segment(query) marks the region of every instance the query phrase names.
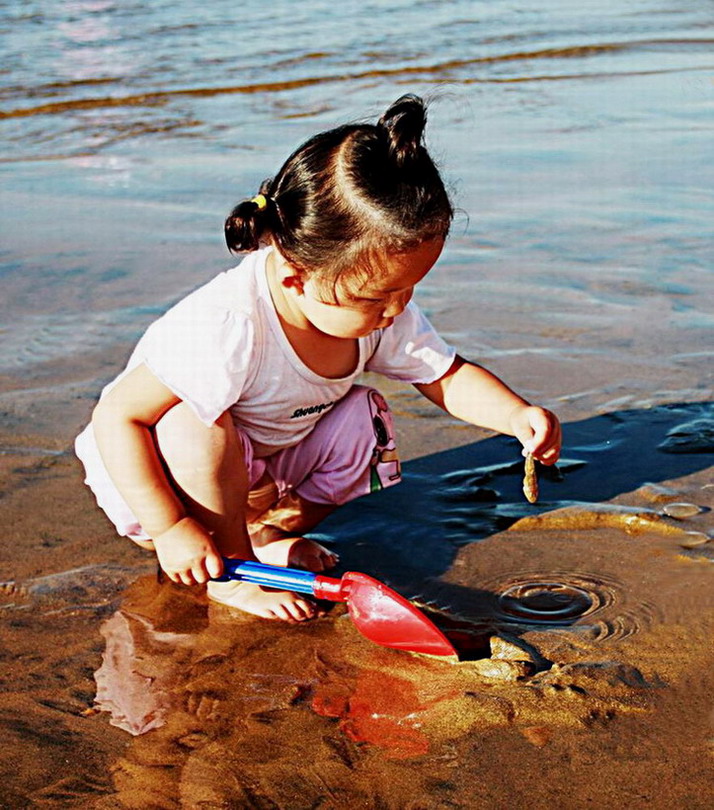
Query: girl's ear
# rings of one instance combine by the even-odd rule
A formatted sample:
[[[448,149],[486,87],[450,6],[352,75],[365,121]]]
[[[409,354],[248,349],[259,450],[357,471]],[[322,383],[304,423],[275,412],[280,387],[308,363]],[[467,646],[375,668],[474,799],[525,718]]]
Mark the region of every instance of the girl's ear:
[[[304,290],[304,285],[307,279],[305,272],[291,265],[276,249],[274,254],[275,258],[275,272],[279,285],[285,289],[293,290],[299,294],[303,294]]]
[[[287,289],[291,289],[300,295],[304,294],[304,287],[305,279],[303,274],[293,270],[292,271],[283,275],[280,283]]]

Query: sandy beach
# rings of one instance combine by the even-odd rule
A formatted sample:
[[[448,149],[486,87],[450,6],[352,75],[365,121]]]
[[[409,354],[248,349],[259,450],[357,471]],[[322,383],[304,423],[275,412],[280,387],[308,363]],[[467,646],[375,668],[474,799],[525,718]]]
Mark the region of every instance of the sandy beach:
[[[126,5],[106,0],[40,1],[34,10],[0,9],[8,70],[0,85],[2,204],[0,387],[0,574],[1,706],[0,808],[212,808],[444,810],[448,808],[710,808],[714,802],[714,475],[713,330],[714,294],[711,18],[698,4],[513,4],[344,4],[339,26],[320,1],[257,10],[234,37],[235,8],[218,0],[198,20],[193,3]],[[319,527],[315,535],[341,553],[340,570],[365,571],[414,601],[452,642],[459,656],[443,660],[379,647],[361,636],[342,606],[301,627],[275,625],[207,602],[204,592],[157,581],[154,558],[116,535],[85,486],[72,447],[103,385],[121,369],[140,332],[177,299],[234,263],[221,240],[222,218],[304,138],[335,123],[376,115],[404,91],[432,97],[428,134],[458,209],[448,248],[415,297],[445,339],[562,419],[565,439],[557,473],[540,470],[540,498],[531,506],[522,495],[523,461],[515,441],[459,424],[410,389],[370,376],[392,404],[405,477],[401,486],[347,505]]]
[[[531,507],[520,493],[521,466],[512,440],[467,432],[436,412],[413,411],[409,392],[394,392],[406,477],[400,489],[369,497],[346,508],[322,527],[323,537],[338,546],[346,568],[367,571],[417,600],[460,650],[461,661],[441,661],[377,647],[361,637],[341,609],[303,628],[282,627],[207,604],[201,592],[157,582],[151,558],[117,538],[81,484],[81,472],[69,449],[73,429],[90,407],[86,397],[63,394],[47,413],[75,413],[63,435],[12,431],[4,437],[2,546],[4,642],[3,717],[8,742],[3,755],[3,807],[368,807],[579,806],[590,801],[637,807],[708,807],[712,798],[714,729],[710,640],[714,628],[711,464],[714,412],[706,400],[614,410],[592,397],[587,406],[561,403],[567,429],[561,481],[541,480],[541,504]],[[529,377],[531,359],[511,369],[511,377]],[[650,377],[654,397],[663,380]]]

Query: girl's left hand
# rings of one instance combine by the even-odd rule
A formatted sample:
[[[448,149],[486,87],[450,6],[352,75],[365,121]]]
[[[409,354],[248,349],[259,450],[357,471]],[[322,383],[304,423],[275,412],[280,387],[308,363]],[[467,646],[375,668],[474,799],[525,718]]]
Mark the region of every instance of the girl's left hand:
[[[562,438],[560,422],[555,414],[548,410],[537,406],[523,405],[514,409],[510,415],[510,424],[513,434],[523,445],[524,449],[523,454],[531,453],[535,459],[547,465],[553,465],[559,458]]]

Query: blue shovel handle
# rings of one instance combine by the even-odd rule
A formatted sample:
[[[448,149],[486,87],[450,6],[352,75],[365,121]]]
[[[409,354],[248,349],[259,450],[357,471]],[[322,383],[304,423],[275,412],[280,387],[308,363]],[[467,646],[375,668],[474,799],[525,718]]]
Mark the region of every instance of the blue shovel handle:
[[[312,572],[263,564],[258,562],[235,559],[224,558],[224,572],[222,576],[214,579],[220,581],[241,580],[268,587],[311,595],[315,594],[314,586],[317,574]]]

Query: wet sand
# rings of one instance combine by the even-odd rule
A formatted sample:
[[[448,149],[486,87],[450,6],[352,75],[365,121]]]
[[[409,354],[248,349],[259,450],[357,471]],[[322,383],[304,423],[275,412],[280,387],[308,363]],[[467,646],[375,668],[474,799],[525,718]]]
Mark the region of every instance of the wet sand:
[[[203,593],[157,582],[152,558],[115,537],[82,484],[79,468],[70,451],[71,437],[92,406],[88,394],[58,387],[31,421],[5,413],[2,460],[4,529],[0,546],[4,632],[2,807],[222,807],[578,807],[592,801],[608,806],[705,808],[714,800],[714,717],[711,639],[714,632],[712,482],[714,412],[706,400],[655,404],[666,380],[649,378],[650,405],[623,409],[608,407],[606,390],[559,403],[567,430],[561,481],[541,475],[541,500],[531,507],[521,493],[522,466],[513,440],[464,429],[399,389],[391,390],[406,466],[404,485],[346,507],[321,527],[321,536],[338,547],[345,567],[370,572],[421,604],[460,651],[460,660],[440,660],[379,648],[361,637],[341,608],[305,627],[282,627],[207,604]],[[512,364],[511,381],[532,374],[536,360]],[[555,404],[558,375],[549,382]]]

